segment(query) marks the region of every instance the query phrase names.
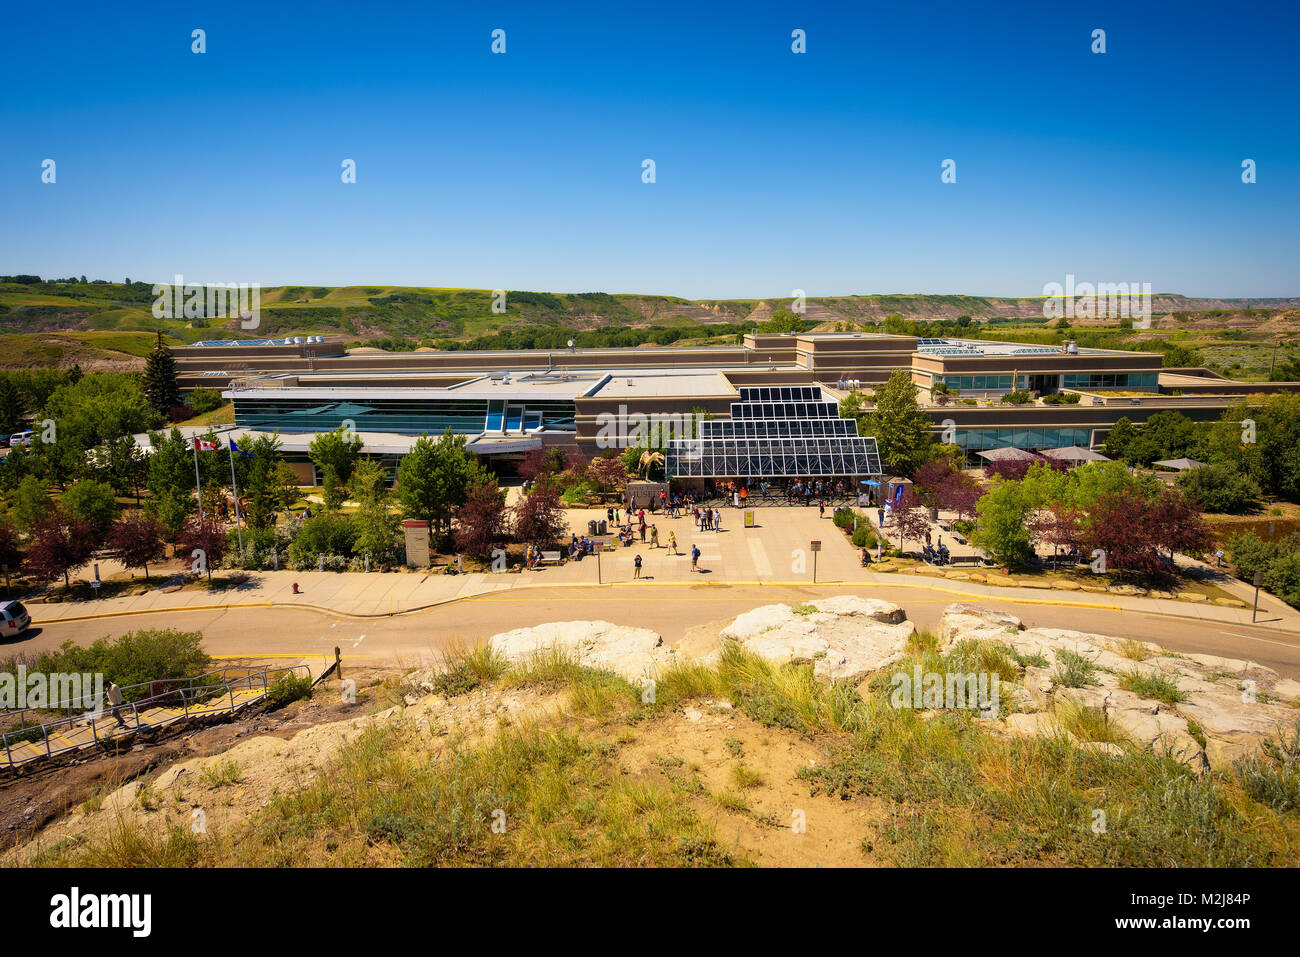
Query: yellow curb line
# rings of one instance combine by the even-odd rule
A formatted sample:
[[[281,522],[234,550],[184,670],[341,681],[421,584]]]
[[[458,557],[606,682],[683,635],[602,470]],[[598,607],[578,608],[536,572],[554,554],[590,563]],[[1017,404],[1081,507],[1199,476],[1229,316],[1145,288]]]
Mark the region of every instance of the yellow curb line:
[[[185,606],[149,609],[127,610],[57,618],[45,620],[33,620],[32,625],[51,625],[65,622],[91,620],[136,615],[236,608],[271,607],[275,603],[269,602]]]

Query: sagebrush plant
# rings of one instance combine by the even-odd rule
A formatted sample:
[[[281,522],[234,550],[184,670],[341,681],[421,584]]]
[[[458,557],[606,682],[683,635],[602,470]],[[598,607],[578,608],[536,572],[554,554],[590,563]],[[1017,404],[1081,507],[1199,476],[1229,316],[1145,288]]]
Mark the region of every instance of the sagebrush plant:
[[[310,677],[291,671],[284,671],[268,686],[267,697],[271,704],[275,708],[283,707],[293,702],[310,696],[312,691],[312,682]]]
[[[1246,793],[1253,799],[1279,812],[1293,811],[1300,808],[1300,718],[1297,718],[1293,732],[1281,729],[1276,741],[1266,740],[1258,751],[1238,759],[1234,764],[1234,770]]]
[[[1095,683],[1096,667],[1092,661],[1079,653],[1068,650],[1061,650],[1056,653],[1056,667],[1053,674],[1053,679],[1057,684],[1067,687],[1081,687],[1085,685]]]
[[[1121,674],[1119,679],[1120,687],[1141,697],[1161,701],[1171,706],[1189,698],[1189,694],[1179,688],[1176,679],[1172,676],[1159,672],[1143,673],[1132,671]]]

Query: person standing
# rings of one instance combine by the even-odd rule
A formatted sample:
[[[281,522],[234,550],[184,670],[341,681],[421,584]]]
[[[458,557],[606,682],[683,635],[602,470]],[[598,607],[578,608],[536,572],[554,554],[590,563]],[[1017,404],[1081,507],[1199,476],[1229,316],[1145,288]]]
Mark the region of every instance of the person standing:
[[[714,526],[715,530],[719,531],[721,530],[722,514],[720,509],[714,509]]]
[[[639,580],[641,574],[642,562],[642,557],[639,553],[634,556],[634,580]]]
[[[700,551],[697,546],[693,546],[691,552],[691,571],[694,572],[698,570],[698,562],[700,555]]]
[[[825,500],[821,499],[819,502],[819,519],[824,519],[825,515]]]
[[[656,524],[651,524],[650,529],[650,537],[651,535],[650,547],[654,548],[658,548],[660,547],[658,530]]]
[[[675,530],[669,530],[668,547],[671,554],[678,555],[677,542]]]

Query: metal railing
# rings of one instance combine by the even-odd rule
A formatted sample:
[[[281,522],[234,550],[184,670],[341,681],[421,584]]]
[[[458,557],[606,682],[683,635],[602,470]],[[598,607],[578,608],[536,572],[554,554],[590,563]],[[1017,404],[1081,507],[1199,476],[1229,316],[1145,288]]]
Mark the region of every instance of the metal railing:
[[[104,705],[93,711],[77,714],[71,713],[72,701],[55,707],[66,707],[70,712],[61,718],[26,724],[26,715],[53,710],[28,708],[0,714],[0,720],[9,721],[18,716],[20,726],[0,732],[0,744],[5,760],[0,766],[12,768],[31,760],[89,747],[112,738],[119,729],[130,731],[164,727],[177,721],[233,712],[265,699],[270,690],[273,675],[301,673],[310,681],[310,668],[302,664],[290,666],[269,666],[230,678],[229,672],[242,669],[224,668],[191,678],[140,683],[120,688],[124,693],[139,688],[152,689],[162,683],[174,685],[162,691],[116,706]],[[31,744],[45,754],[27,754],[16,760],[12,749],[23,744]],[[163,708],[172,709],[175,713],[142,721],[141,713]],[[76,735],[88,726],[91,736],[72,741],[63,732]],[[247,690],[259,692],[236,703],[236,694]],[[105,721],[111,725],[107,734],[100,733]]]

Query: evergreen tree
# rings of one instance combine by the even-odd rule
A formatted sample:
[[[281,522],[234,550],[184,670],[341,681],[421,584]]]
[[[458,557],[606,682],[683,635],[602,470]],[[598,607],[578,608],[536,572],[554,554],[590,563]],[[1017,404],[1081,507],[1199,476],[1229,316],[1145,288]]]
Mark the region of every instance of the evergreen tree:
[[[860,418],[860,434],[875,437],[883,465],[895,474],[909,476],[928,459],[932,442],[930,417],[918,406],[917,397],[918,391],[911,379],[910,369],[900,369],[892,373],[888,381],[874,391],[874,408]]]
[[[180,391],[178,386],[176,364],[173,355],[162,343],[162,333],[158,332],[156,347],[148,354],[144,376],[144,390],[150,405],[161,415],[168,416],[172,408],[180,404]]]

